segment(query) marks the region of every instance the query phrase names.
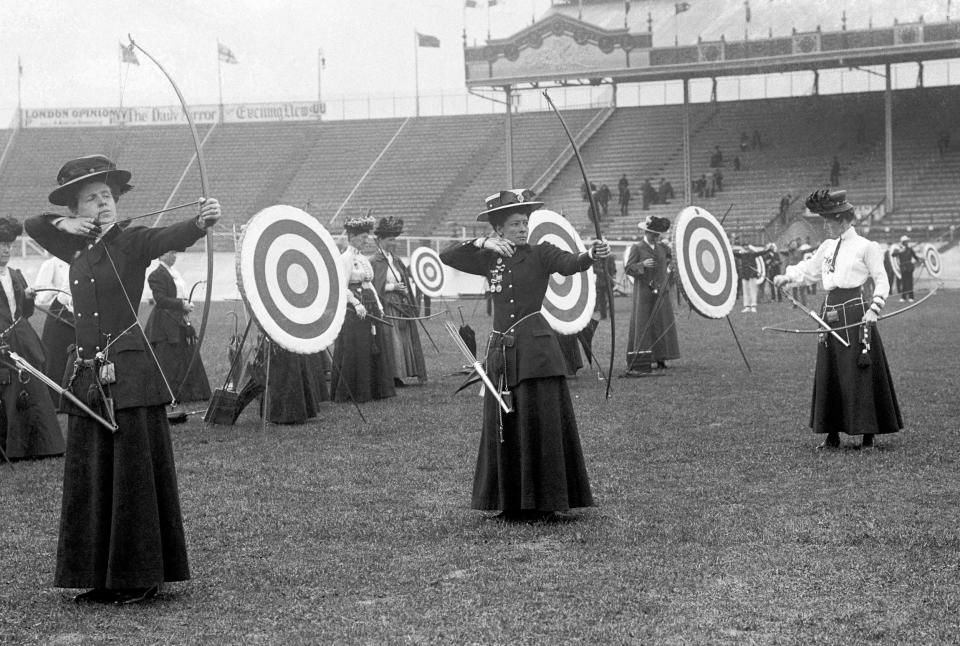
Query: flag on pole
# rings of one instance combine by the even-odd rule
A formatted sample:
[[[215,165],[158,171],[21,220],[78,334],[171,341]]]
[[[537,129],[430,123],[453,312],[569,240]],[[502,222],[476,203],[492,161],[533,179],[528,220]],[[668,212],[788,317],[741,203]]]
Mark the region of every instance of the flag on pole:
[[[488,0],[488,7],[490,7],[497,6],[498,2],[498,0]]]
[[[630,12],[631,6],[630,0],[625,0],[625,14],[627,14]]]
[[[468,8],[476,8],[477,4],[476,0],[465,0],[465,7]]]
[[[132,44],[126,47],[123,43],[119,43],[121,62],[135,65],[139,65],[139,61],[137,58]]]
[[[690,2],[679,2],[675,4],[675,13],[678,14],[688,11],[690,8]]]
[[[440,42],[438,38],[434,36],[430,35],[422,34],[420,32],[416,32],[419,47],[440,48]]]
[[[748,24],[751,20],[751,12],[750,7],[749,0],[745,0],[744,4],[745,8],[745,20]]]
[[[21,60],[19,56],[18,57],[18,76],[21,77],[23,76],[23,68]]]
[[[230,49],[226,46],[218,42],[218,52],[219,60],[226,63],[231,64],[238,64],[238,61]]]

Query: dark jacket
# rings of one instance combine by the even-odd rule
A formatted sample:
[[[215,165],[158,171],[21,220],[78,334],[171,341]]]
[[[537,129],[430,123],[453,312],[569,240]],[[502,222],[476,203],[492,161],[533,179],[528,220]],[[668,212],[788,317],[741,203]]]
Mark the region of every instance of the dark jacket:
[[[179,344],[181,339],[180,329],[188,328],[187,336],[192,336],[192,326],[186,318],[183,300],[177,297],[176,283],[165,266],[161,263],[148,277],[148,284],[151,290],[155,303],[155,307],[145,326],[145,332],[148,339],[151,343],[164,343]]]
[[[452,245],[439,255],[445,264],[464,272],[487,277],[494,289],[492,296],[494,305],[493,340],[487,357],[488,365],[497,362],[501,348],[507,386],[512,387],[527,378],[562,376],[566,375],[566,367],[558,339],[543,317],[539,314],[551,274],[573,275],[591,267],[593,261],[588,254],[573,254],[548,243],[518,246],[513,257],[503,258],[494,252],[477,248],[472,241]]]
[[[194,218],[167,227],[155,228],[133,226],[107,233],[104,240],[93,242],[58,230],[50,222],[49,216],[41,215],[25,221],[26,232],[49,252],[70,264],[70,283],[75,310],[77,353],[81,359],[92,359],[110,343],[107,358],[115,363],[116,382],[109,387],[116,409],[167,404],[170,398],[157,364],[147,350],[144,338],[136,323],[136,309],[142,297],[145,273],[150,261],[171,250],[183,251],[204,235]],[[81,370],[70,386],[74,394],[85,400],[93,381],[92,370]]]

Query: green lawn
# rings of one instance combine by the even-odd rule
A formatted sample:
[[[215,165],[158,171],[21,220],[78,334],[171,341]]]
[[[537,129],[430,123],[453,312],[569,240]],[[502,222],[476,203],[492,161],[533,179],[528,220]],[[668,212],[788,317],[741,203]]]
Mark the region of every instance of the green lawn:
[[[609,402],[591,369],[570,382],[597,506],[562,524],[503,524],[468,508],[482,406],[475,390],[452,395],[461,377],[444,377],[463,363],[437,319],[427,324],[444,355],[428,350],[429,384],[400,390],[393,400],[364,404],[365,425],[349,404],[325,404],[318,419],[308,425],[262,427],[251,406],[235,427],[204,427],[198,414],[173,433],[194,580],[168,586],[158,601],[137,607],[76,606],[67,591],[51,588],[61,492],[61,458],[0,467],[0,642],[58,644],[358,643],[599,644],[905,644],[956,643],[960,634],[960,595],[958,373],[960,292],[942,291],[919,308],[880,324],[908,429],[879,440],[879,450],[815,452],[819,438],[806,429],[816,336],[761,333],[761,324],[805,325],[802,315],[788,305],[761,304],[759,315],[731,315],[753,371],[747,372],[725,322],[706,320],[677,307],[682,357],[663,376],[616,380]],[[225,373],[225,344],[232,327],[224,312],[239,304],[220,304],[212,316],[204,354],[214,383]],[[617,372],[622,371],[630,299],[617,299]],[[481,304],[469,300],[463,308],[481,339],[490,326]],[[610,338],[606,321],[597,332],[598,355],[606,369]]]

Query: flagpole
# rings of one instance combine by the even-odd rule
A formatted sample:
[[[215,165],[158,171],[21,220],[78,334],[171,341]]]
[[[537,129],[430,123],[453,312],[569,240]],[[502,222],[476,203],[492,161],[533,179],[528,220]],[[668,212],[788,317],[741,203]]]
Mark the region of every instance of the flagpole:
[[[415,29],[414,34],[415,69],[415,102],[416,100],[415,116],[420,117],[419,79],[418,62],[419,36]]]
[[[223,124],[224,118],[224,109],[222,91],[222,76],[221,53],[220,55],[221,45],[218,39],[217,42],[217,51],[218,73],[219,104],[219,118],[220,124]]]
[[[23,127],[21,94],[21,87],[23,71],[22,66],[21,57],[18,55],[18,90],[17,113],[18,127]]]

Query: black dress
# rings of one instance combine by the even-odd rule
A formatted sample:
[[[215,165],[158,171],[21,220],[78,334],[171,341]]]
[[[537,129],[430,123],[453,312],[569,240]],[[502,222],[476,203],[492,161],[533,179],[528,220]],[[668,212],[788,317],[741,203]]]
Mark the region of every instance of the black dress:
[[[107,396],[113,402],[118,430],[113,434],[67,402],[61,402],[61,409],[69,414],[69,420],[55,586],[67,588],[148,588],[164,581],[182,581],[190,577],[171,438],[166,413],[170,397],[128,303],[140,303],[149,261],[171,250],[183,250],[204,235],[193,219],[159,229],[134,226],[110,231],[116,235],[94,243],[57,230],[44,215],[27,219],[24,230],[47,250],[70,263],[70,281],[75,313],[78,362],[65,388],[103,414],[108,414]],[[93,362],[96,354],[109,346],[108,357],[115,365],[116,381],[110,385],[99,381]]]
[[[0,392],[3,398],[2,415],[0,419],[0,445],[8,459],[35,458],[62,455],[65,449],[64,439],[55,411],[50,389],[37,379],[25,374],[22,380],[8,357],[3,356],[0,366]],[[8,268],[14,292],[15,303],[11,307],[4,289],[0,288],[0,332],[6,331],[5,340],[11,349],[37,369],[42,370],[44,366],[44,351],[39,338],[27,319],[31,316],[34,310],[34,301],[25,297],[26,282],[20,270]]]
[[[211,393],[209,383],[201,356],[191,362],[196,346],[197,334],[188,318],[183,299],[179,298],[175,280],[165,265],[161,263],[148,275],[148,282],[155,304],[145,326],[145,333],[152,346],[170,386],[178,402],[186,402],[210,399]],[[189,376],[185,376],[189,365]]]
[[[539,312],[551,273],[571,275],[589,268],[593,262],[588,255],[567,253],[548,243],[519,246],[511,258],[502,258],[492,251],[479,249],[471,241],[448,248],[440,256],[444,263],[463,272],[489,277],[493,289],[494,325],[486,355],[487,370],[494,384],[511,393],[514,413],[504,413],[495,398],[487,391],[484,396],[482,433],[473,486],[472,507],[481,510],[528,511],[561,511],[593,505],[574,412],[565,377],[567,369],[557,336]]]

